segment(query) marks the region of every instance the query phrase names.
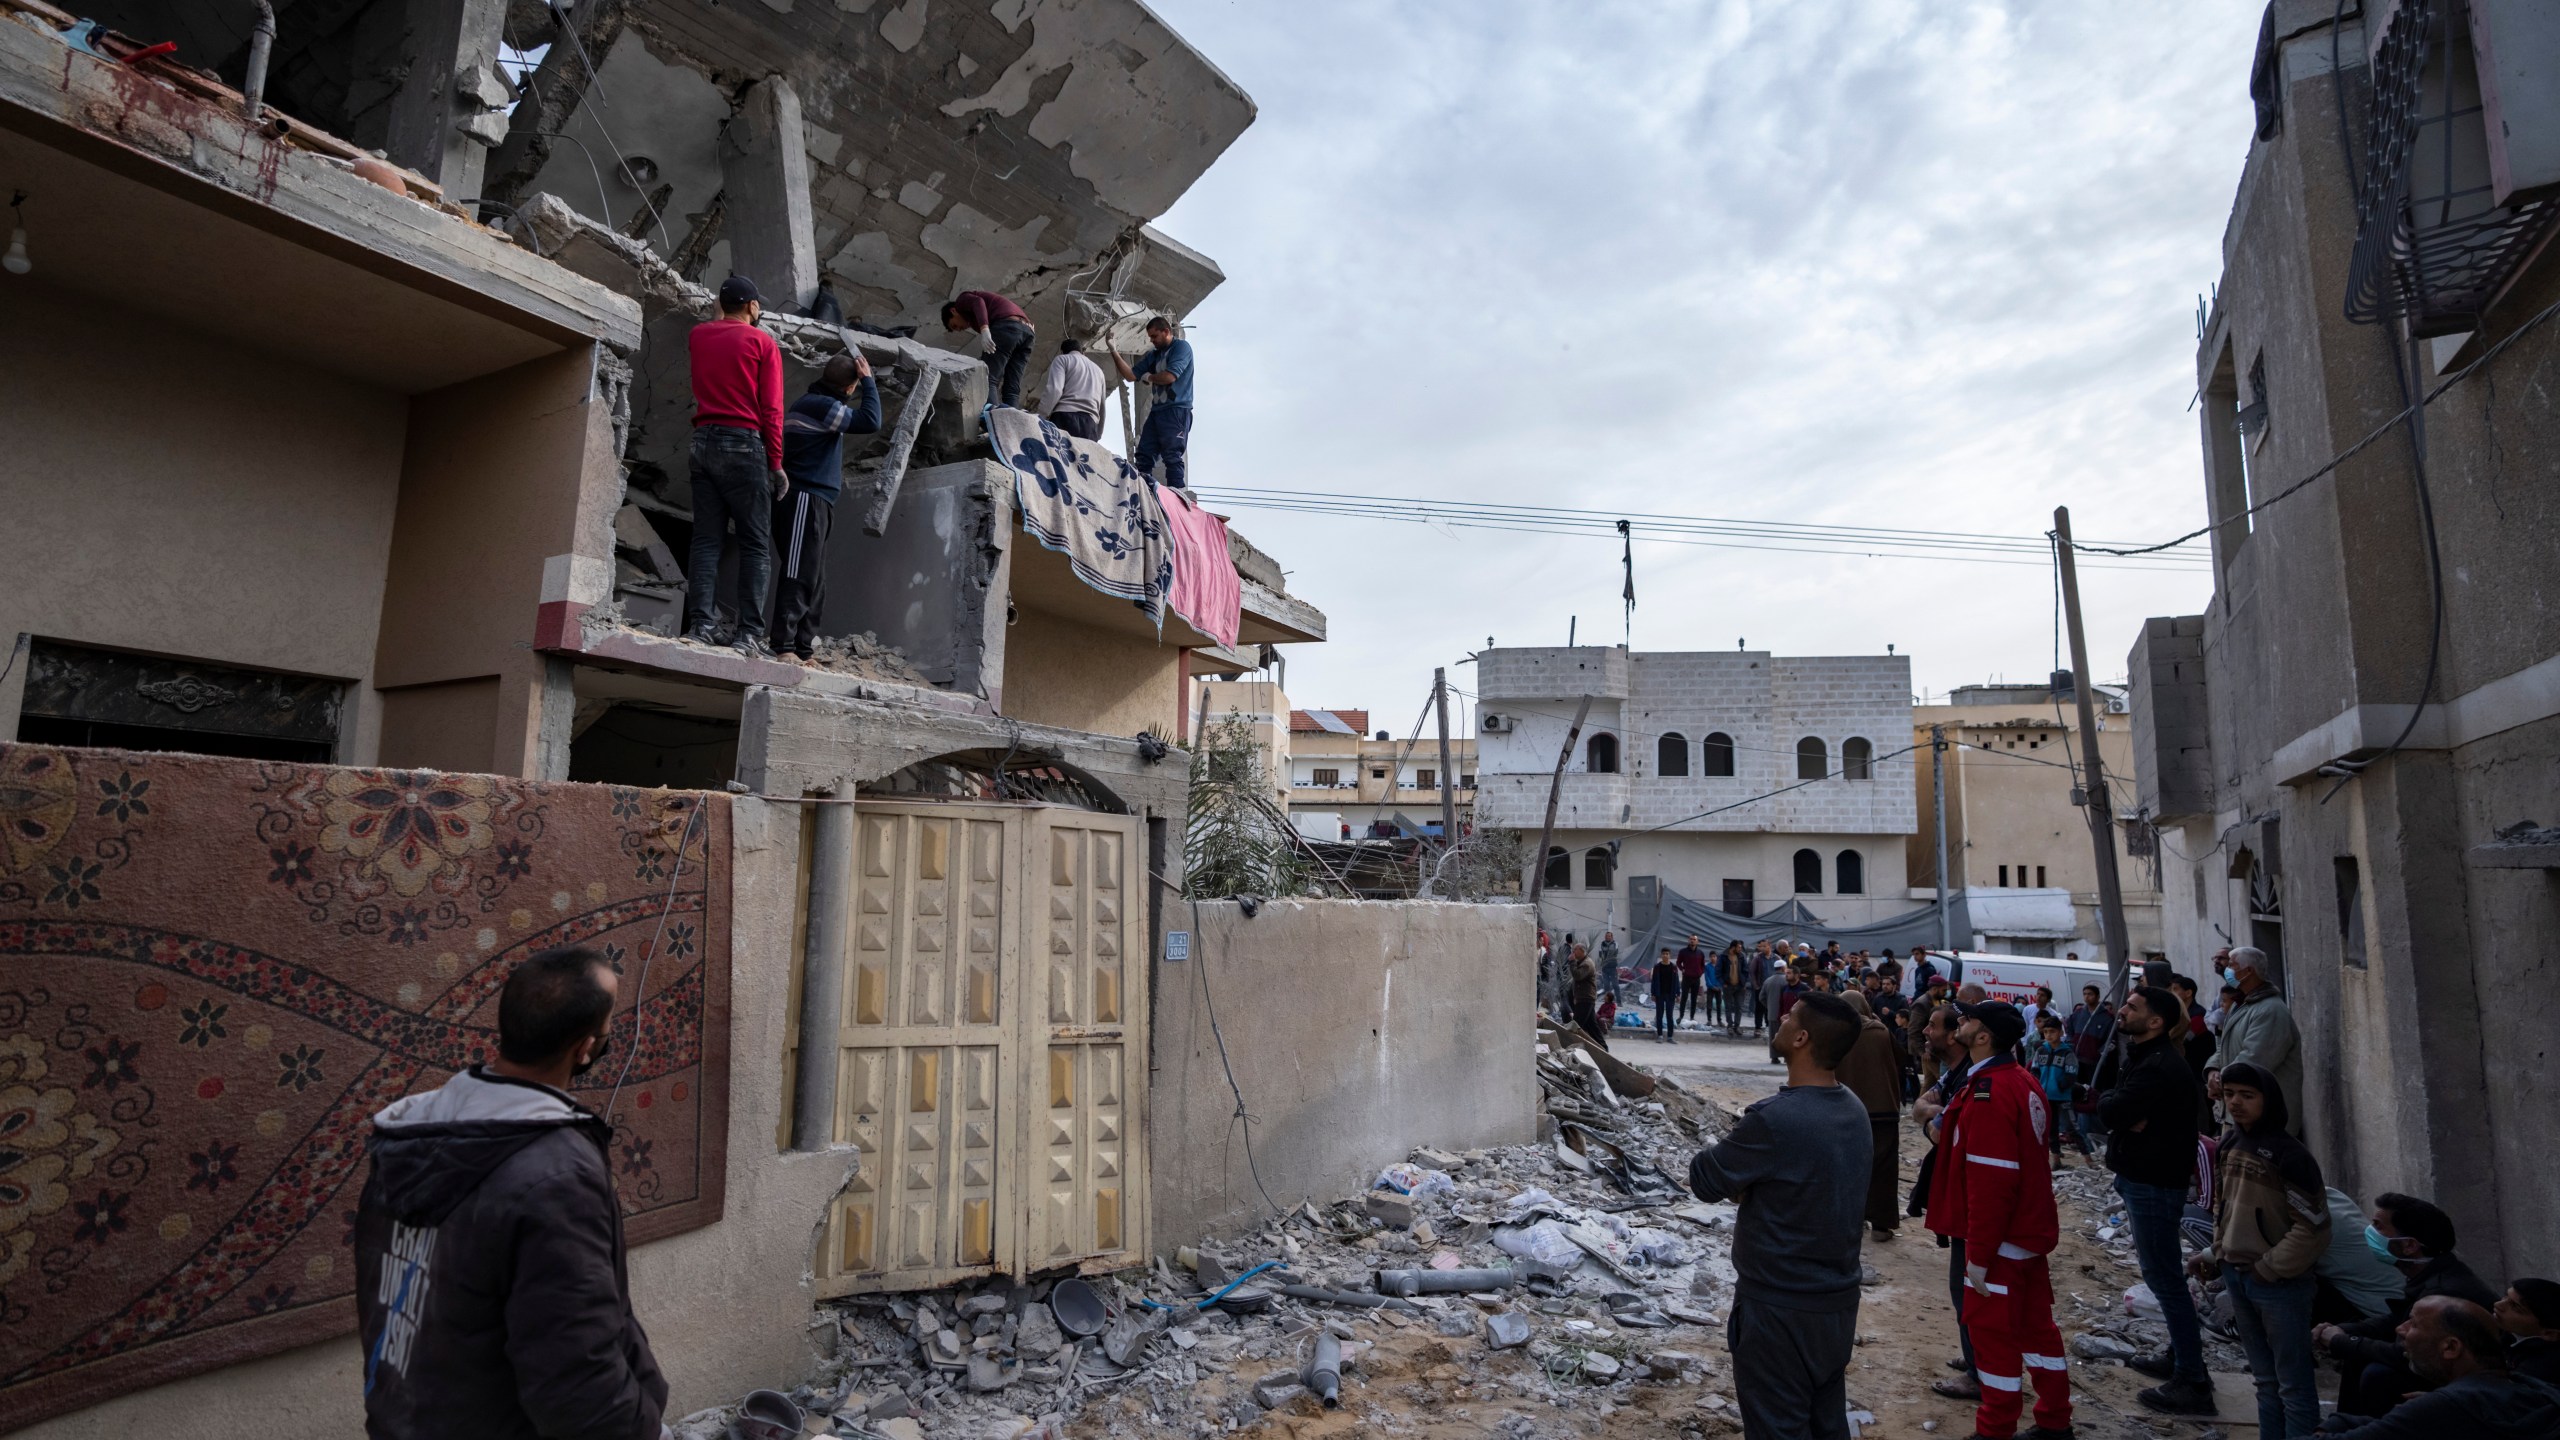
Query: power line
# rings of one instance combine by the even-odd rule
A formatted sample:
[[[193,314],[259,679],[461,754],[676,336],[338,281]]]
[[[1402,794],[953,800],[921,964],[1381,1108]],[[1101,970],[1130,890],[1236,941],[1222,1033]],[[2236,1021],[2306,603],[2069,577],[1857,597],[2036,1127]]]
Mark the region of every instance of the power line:
[[[1614,536],[1622,519],[1650,543],[1872,558],[1921,558],[2009,564],[2044,564],[2051,545],[2040,537],[1718,518],[1643,512],[1622,515],[1597,510],[1246,487],[1203,487],[1202,496],[1229,506],[1532,534]],[[2171,553],[2164,546],[2157,556],[2125,569],[2203,569],[2210,561],[2203,551]]]
[[[2135,547],[2118,547],[2074,540],[2074,550],[2124,559],[2163,552],[2198,539],[2221,527],[2244,521],[2301,491],[2415,418],[2428,405],[2491,362],[2510,345],[2560,311],[2560,301],[2553,302],[2498,341],[2472,363],[2455,372],[2398,413],[2317,468],[2267,498],[2227,518],[2154,545]]]

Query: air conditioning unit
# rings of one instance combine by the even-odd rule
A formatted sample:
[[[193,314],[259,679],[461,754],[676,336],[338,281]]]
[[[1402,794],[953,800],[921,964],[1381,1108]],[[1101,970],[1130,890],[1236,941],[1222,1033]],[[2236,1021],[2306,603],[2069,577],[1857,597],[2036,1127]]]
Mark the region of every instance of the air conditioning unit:
[[[1480,728],[1485,734],[1507,734],[1513,731],[1516,722],[1510,717],[1486,712],[1480,719]]]

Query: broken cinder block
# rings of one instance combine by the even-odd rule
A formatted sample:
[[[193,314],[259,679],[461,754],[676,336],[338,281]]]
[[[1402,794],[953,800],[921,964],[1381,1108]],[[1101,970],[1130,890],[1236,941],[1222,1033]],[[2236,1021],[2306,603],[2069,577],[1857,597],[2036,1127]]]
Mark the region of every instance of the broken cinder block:
[[[1411,1198],[1386,1191],[1370,1191],[1364,1200],[1366,1213],[1384,1224],[1400,1229],[1411,1229],[1419,1216],[1419,1208]]]

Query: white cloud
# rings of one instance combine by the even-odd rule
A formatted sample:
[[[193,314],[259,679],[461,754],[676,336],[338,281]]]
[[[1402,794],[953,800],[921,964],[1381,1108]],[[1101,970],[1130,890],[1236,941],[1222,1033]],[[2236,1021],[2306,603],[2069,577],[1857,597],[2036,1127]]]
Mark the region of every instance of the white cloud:
[[[1516,0],[1433,6],[1157,0],[1167,20],[1255,96],[1261,118],[1161,224],[1218,259],[1231,278],[1195,316],[1202,368],[1194,482],[2035,535],[2066,502],[2082,537],[2163,539],[2202,520],[2192,389],[2192,297],[2219,273],[2219,238],[2248,137],[2253,8],[2191,0],[2106,10],[2066,0],[1908,4],[1870,0],[1562,5]],[[1618,638],[1617,544],[1238,509],[1237,525],[1292,569],[1291,588],[1328,611],[1333,639],[1292,652],[1289,689],[1301,703],[1369,706],[1402,720],[1441,665],[1484,643],[1561,643],[1572,614],[1588,638]],[[1796,654],[1874,652],[1897,643],[1926,688],[2042,673],[2053,645],[2050,576],[2044,569],[1717,550],[1638,542],[1636,645],[1650,650],[1750,644]],[[2195,611],[2210,589],[2202,574],[2086,573],[2094,669],[2115,675],[2142,616]]]

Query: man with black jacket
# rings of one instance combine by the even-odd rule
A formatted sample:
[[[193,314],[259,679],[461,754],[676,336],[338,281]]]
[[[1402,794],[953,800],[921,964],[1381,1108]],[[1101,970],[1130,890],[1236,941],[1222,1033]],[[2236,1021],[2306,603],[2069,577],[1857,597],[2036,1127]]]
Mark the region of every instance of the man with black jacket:
[[[814,630],[824,603],[824,563],[833,510],[842,493],[843,436],[878,432],[882,414],[876,381],[867,360],[856,350],[832,356],[804,395],[792,404],[784,418],[784,465],[790,492],[774,504],[770,533],[779,553],[771,647],[777,655],[794,655],[804,664],[814,656]]]
[[[2107,1162],[2123,1200],[2141,1274],[2161,1306],[2170,1341],[2169,1350],[2134,1357],[2131,1367],[2167,1382],[2139,1393],[2145,1407],[2171,1414],[2212,1415],[2215,1405],[2196,1312],[2185,1281],[2178,1226],[2197,1167],[2201,1083],[2183,1055],[2184,1007],[2167,990],[2146,986],[2135,989],[2120,1008],[2118,1018],[2132,1049],[2116,1085],[2098,1098],[2097,1112],[2109,1131]]]
[[[2313,1344],[2338,1362],[2341,1374],[2337,1409],[2349,1415],[2384,1416],[2407,1394],[2428,1388],[2408,1366],[2396,1330],[2418,1301],[2435,1296],[2451,1296],[2490,1309],[2498,1297],[2455,1252],[2457,1235],[2453,1219],[2435,1204],[2413,1196],[2386,1192],[2376,1198],[2366,1232],[2367,1245],[2391,1260],[2408,1279],[2403,1301],[2382,1317],[2346,1326],[2324,1325],[2314,1328]]]
[[[607,1162],[607,1122],[569,1098],[565,1087],[602,1057],[618,988],[615,970],[597,950],[574,947],[540,952],[509,975],[498,1005],[499,1059],[463,1071],[440,1088],[398,1100],[375,1116],[370,1170],[357,1215],[356,1255],[367,1433],[374,1440],[469,1436],[477,1440],[659,1440],[668,1389],[630,1304],[621,1216]]]

